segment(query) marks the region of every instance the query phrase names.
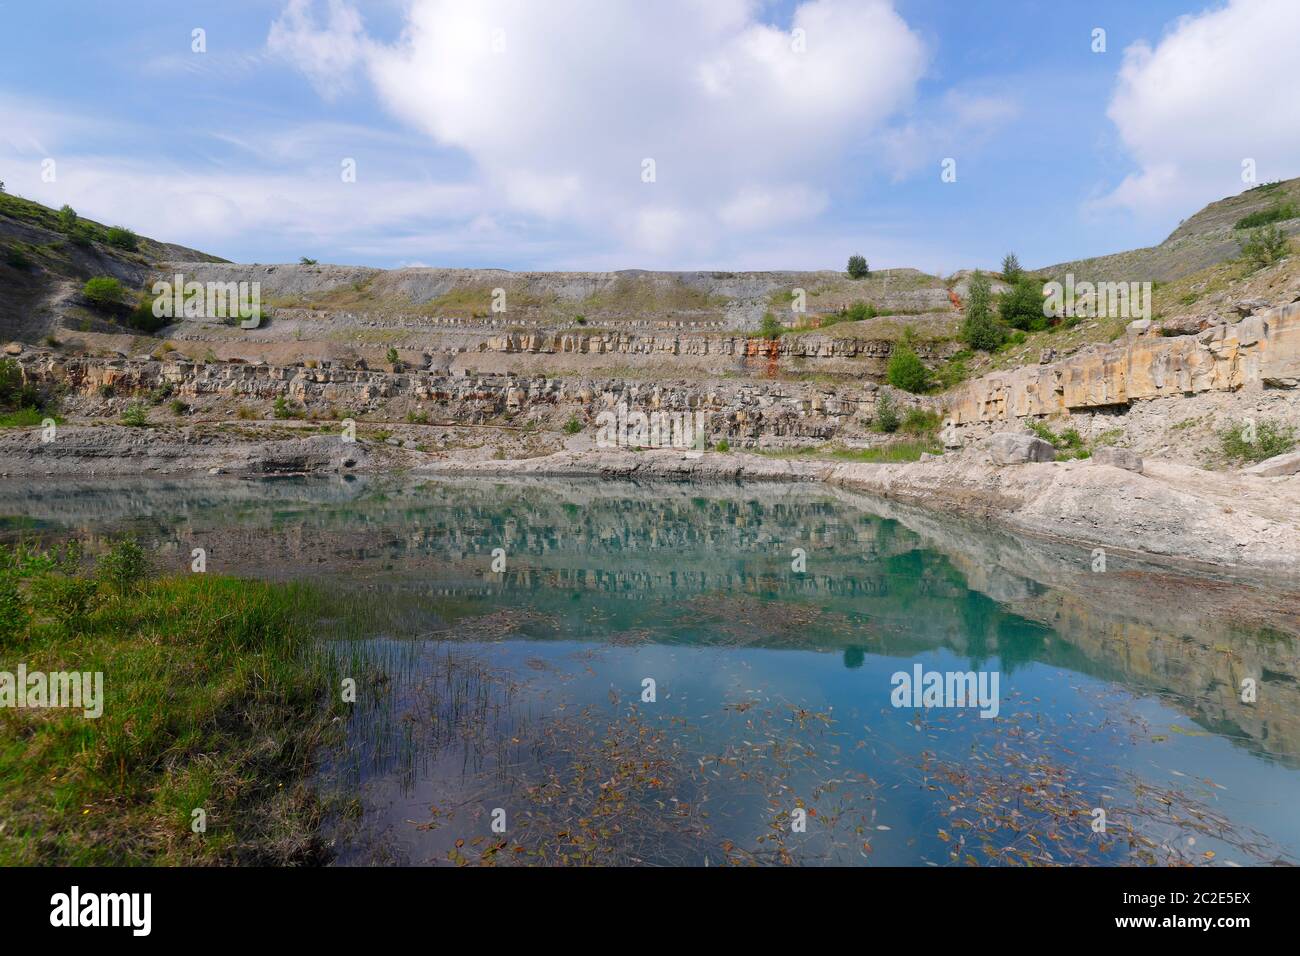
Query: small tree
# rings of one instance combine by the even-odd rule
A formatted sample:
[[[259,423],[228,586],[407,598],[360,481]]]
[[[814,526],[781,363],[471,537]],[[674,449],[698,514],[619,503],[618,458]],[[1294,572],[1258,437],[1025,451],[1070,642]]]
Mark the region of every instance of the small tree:
[[[1004,280],[1009,283],[1013,283],[1017,282],[1023,273],[1022,269],[1017,256],[1013,253],[1008,253],[1004,258],[1002,264],[1002,275]]]
[[[386,361],[391,365],[396,365],[399,361],[399,356],[395,347],[391,347],[387,350],[386,357]]]
[[[1013,328],[1028,331],[1039,331],[1047,328],[1048,320],[1043,310],[1044,298],[1041,287],[1038,282],[1022,273],[1011,289],[1000,298],[998,310],[1003,323]]]
[[[883,433],[893,433],[899,428],[900,419],[892,401],[887,392],[881,390],[875,406],[874,419],[874,425],[877,430]]]
[[[847,266],[847,271],[850,278],[855,279],[866,278],[869,274],[869,266],[867,260],[862,256],[858,254],[850,255]]]
[[[1005,339],[1005,328],[998,323],[991,309],[991,290],[988,278],[977,269],[970,281],[964,319],[960,333],[962,340],[972,348],[990,352],[996,350]]]
[[[1254,230],[1242,247],[1242,257],[1252,269],[1262,268],[1280,260],[1286,256],[1289,250],[1289,243],[1285,234],[1279,226],[1271,225]]]
[[[58,213],[58,221],[59,229],[66,234],[70,234],[77,225],[78,221],[78,216],[74,209],[68,204],[64,204],[60,209]]]
[[[306,266],[313,266],[318,264],[318,261],[316,259],[307,257],[300,257],[300,264]]]
[[[887,367],[886,379],[890,385],[912,393],[919,393],[928,389],[930,378],[929,371],[921,361],[910,344],[905,341],[895,346]]]
[[[784,330],[784,326],[770,311],[764,315],[760,328],[760,333],[762,337],[773,340],[777,339]]]

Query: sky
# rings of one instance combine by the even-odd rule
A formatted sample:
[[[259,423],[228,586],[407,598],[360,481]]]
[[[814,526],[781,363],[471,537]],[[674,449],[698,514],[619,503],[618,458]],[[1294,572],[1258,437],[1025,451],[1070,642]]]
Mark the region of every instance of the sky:
[[[1029,268],[1157,243],[1200,206],[1259,183],[1300,175],[1300,106],[1293,59],[1300,42],[1300,0],[805,0],[117,0],[0,0],[0,177],[9,192],[238,261],[492,267],[516,270],[697,269],[839,269],[856,252],[877,268],[913,266],[933,273],[994,266],[1011,251]]]

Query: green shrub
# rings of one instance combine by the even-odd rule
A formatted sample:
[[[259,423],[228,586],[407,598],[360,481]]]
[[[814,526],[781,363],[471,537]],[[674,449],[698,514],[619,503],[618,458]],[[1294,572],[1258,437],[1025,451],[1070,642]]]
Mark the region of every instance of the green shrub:
[[[760,328],[760,335],[766,339],[774,340],[780,336],[784,330],[784,326],[770,311],[764,315]]]
[[[171,319],[164,316],[156,316],[153,311],[153,300],[145,296],[134,307],[126,320],[127,325],[147,335],[151,335],[170,323]]]
[[[1218,433],[1221,450],[1225,458],[1231,461],[1259,462],[1291,450],[1298,444],[1294,429],[1275,421],[1265,420],[1251,427],[1250,423],[1227,426]]]
[[[727,439],[720,439],[714,447],[717,452],[727,452],[731,449]]]
[[[387,363],[391,365],[396,365],[399,361],[399,356],[397,351],[394,347],[390,347],[387,351],[386,358]]]
[[[69,241],[80,247],[87,247],[93,242],[101,239],[99,231],[89,223],[80,220],[68,232]]]
[[[318,264],[317,259],[306,257],[305,256],[300,258],[300,264],[306,266],[313,266]]]
[[[1289,250],[1289,242],[1284,232],[1276,225],[1262,227],[1253,231],[1241,250],[1241,258],[1253,269],[1259,269],[1275,263],[1285,257]]]
[[[83,295],[95,305],[101,307],[115,306],[121,303],[123,294],[123,287],[117,278],[106,276],[98,276],[88,280],[83,287]]]
[[[940,415],[936,412],[919,408],[910,408],[903,418],[899,428],[903,433],[915,436],[933,435],[937,433],[941,422]]]
[[[138,237],[132,230],[119,226],[112,226],[107,231],[105,240],[108,245],[128,251],[135,251],[138,247]]]
[[[1300,210],[1292,203],[1284,203],[1246,215],[1236,222],[1234,229],[1240,230],[1251,229],[1291,219],[1300,217]]]
[[[892,433],[898,430],[900,423],[900,418],[888,393],[882,390],[877,399],[873,419],[873,428],[882,433]]]
[[[992,352],[1002,345],[1006,335],[1005,329],[997,320],[993,314],[991,306],[991,288],[987,277],[977,270],[971,279],[965,311],[965,315],[960,332],[961,339],[972,349]]]
[[[862,256],[858,254],[854,254],[849,258],[847,266],[847,272],[850,278],[855,279],[861,279],[869,276],[869,266],[867,260]]]
[[[283,396],[279,396],[274,400],[273,407],[273,418],[281,420],[302,417],[302,413],[289,403],[287,399]]]
[[[124,411],[120,420],[120,424],[131,427],[144,427],[149,424],[147,406],[140,402],[132,402]]]
[[[575,434],[581,431],[583,426],[576,416],[572,415],[563,427],[563,431],[567,434]]]
[[[174,415],[179,416],[186,414],[189,410],[189,406],[183,401],[179,399],[174,399],[170,404],[170,409]]]
[[[1049,323],[1043,311],[1044,299],[1041,284],[1029,276],[1021,275],[1009,291],[1000,298],[998,309],[1003,324],[1016,329],[1028,331],[1039,331],[1047,328]]]
[[[100,557],[96,565],[96,574],[99,580],[117,594],[124,595],[136,590],[149,574],[149,564],[143,548],[132,538],[124,538],[115,543],[110,550]]]
[[[97,584],[94,580],[50,574],[33,579],[30,590],[33,609],[38,613],[48,616],[66,630],[75,630],[81,628],[93,607],[98,590]]]
[[[58,226],[59,230],[66,234],[71,234],[77,226],[79,221],[77,213],[70,205],[64,204],[60,209],[58,213]]]
[[[7,358],[0,361],[0,409],[11,410],[18,410],[26,408],[41,408],[45,403],[45,397],[38,388],[29,382],[24,382],[22,368],[16,361]]]
[[[849,307],[846,313],[846,317],[847,321],[863,321],[875,318],[879,314],[873,304],[861,302],[856,302]]]
[[[909,344],[902,342],[895,346],[887,367],[886,380],[890,385],[915,394],[923,392],[930,386],[930,373]]]

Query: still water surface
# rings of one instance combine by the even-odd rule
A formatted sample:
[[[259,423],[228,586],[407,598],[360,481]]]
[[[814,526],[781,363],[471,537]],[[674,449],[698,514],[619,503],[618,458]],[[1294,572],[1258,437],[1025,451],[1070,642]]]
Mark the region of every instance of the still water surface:
[[[1300,859],[1300,601],[1293,582],[1191,577],[1114,558],[1097,574],[1091,554],[1035,543],[867,498],[813,486],[638,485],[617,483],[278,480],[213,481],[0,486],[5,533],[135,534],[156,546],[161,563],[186,571],[193,547],[206,549],[209,571],[278,579],[307,577],[354,601],[365,624],[355,649],[359,693],[343,746],[320,771],[338,863],[552,863],[966,865],[1045,863],[1255,864]],[[997,717],[982,718],[978,707],[894,706],[894,674],[972,672],[997,679]],[[1255,682],[1256,700],[1242,702],[1242,680]]]

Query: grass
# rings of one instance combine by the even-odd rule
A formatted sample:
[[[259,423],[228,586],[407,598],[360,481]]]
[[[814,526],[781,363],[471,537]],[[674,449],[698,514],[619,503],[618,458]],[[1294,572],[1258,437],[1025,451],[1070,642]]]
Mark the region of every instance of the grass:
[[[838,446],[806,446],[793,449],[775,450],[758,450],[758,453],[769,457],[785,459],[812,459],[864,463],[905,463],[918,461],[923,453],[942,454],[942,449],[937,443],[930,441],[897,441],[886,445],[868,448],[846,448]]]
[[[53,418],[57,424],[63,420],[58,416],[34,407],[24,407],[14,410],[0,413],[0,428],[31,427],[40,426],[46,418]]]
[[[330,725],[336,671],[313,636],[328,599],[309,586],[260,583],[202,573],[128,583],[119,590],[104,576],[79,575],[46,555],[24,562],[19,551],[6,548],[0,582],[0,620],[11,623],[0,642],[0,670],[13,673],[20,661],[32,670],[103,673],[103,716],[88,720],[81,710],[0,708],[0,829],[0,865],[280,864],[319,861],[322,851],[314,836],[320,809],[306,783],[315,751]],[[207,832],[191,832],[194,809],[206,811]]]
[[[1036,435],[1053,446],[1057,452],[1057,460],[1082,459],[1091,457],[1091,451],[1087,446],[1079,432],[1071,426],[1059,433],[1055,432],[1044,422],[1030,420],[1025,424]]]
[[[1296,447],[1298,440],[1294,429],[1277,422],[1267,420],[1256,423],[1240,423],[1227,426],[1218,432],[1220,450],[1224,459],[1229,462],[1245,462],[1256,463],[1290,451]]]

